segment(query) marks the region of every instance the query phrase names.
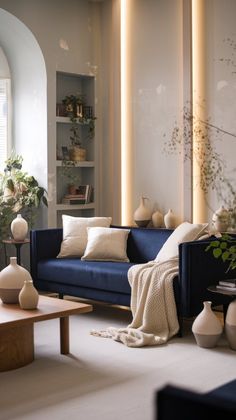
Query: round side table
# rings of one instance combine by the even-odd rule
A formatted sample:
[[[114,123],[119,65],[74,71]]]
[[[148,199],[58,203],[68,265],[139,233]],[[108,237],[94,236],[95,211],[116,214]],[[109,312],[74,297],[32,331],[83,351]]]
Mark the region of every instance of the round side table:
[[[30,243],[30,240],[26,238],[24,241],[17,241],[13,239],[3,240],[2,241],[3,245],[4,243],[5,262],[7,266],[7,258],[6,245],[8,244],[12,244],[14,245],[16,249],[17,263],[19,265],[21,265],[21,249],[22,245]]]

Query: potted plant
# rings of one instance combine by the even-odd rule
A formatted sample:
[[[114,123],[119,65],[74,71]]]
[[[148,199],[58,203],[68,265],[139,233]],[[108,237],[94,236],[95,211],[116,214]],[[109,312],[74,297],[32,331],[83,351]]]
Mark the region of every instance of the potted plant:
[[[94,122],[96,118],[91,115],[88,118],[85,112],[84,112],[87,107],[85,105],[85,96],[81,94],[75,95],[69,95],[64,98],[62,102],[66,107],[66,111],[71,121],[72,125],[70,129],[71,134],[70,137],[71,142],[71,146],[69,150],[70,160],[73,161],[86,161],[86,149],[82,147],[82,143],[80,137],[80,125],[83,124],[88,125],[88,134],[86,138],[90,139],[94,137],[94,132],[95,126]]]
[[[3,173],[0,174],[0,237],[2,238],[8,234],[11,222],[19,211],[22,210],[29,223],[29,226],[32,227],[36,216],[37,209],[41,203],[47,206],[46,190],[40,186],[34,176],[22,171],[22,164],[23,160],[22,156],[12,153],[10,157],[6,161],[6,166]]]

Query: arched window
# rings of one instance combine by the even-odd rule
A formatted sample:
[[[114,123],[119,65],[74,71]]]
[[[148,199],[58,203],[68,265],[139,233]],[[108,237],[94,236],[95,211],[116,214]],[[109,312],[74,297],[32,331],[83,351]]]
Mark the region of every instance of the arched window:
[[[6,159],[7,159],[9,152],[11,148],[11,119],[10,115],[11,105],[11,84],[10,73],[8,63],[5,54],[0,46],[0,172],[4,169]]]

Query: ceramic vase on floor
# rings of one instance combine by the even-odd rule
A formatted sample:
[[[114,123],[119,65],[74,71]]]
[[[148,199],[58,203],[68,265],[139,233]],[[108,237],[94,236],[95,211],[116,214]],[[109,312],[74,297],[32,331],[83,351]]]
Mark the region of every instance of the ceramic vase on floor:
[[[23,218],[21,214],[17,214],[16,218],[12,221],[11,226],[11,231],[13,238],[17,241],[24,241],[27,235],[28,231],[28,225],[27,221]]]
[[[24,285],[19,294],[19,303],[21,308],[27,310],[32,309],[36,309],[38,304],[39,296],[37,291],[33,284],[33,280],[24,280]]]
[[[134,220],[136,224],[140,227],[146,227],[150,221],[151,219],[151,210],[145,204],[145,200],[147,200],[149,199],[145,197],[141,197],[140,199],[140,203],[139,207],[135,210],[134,215]]]
[[[208,301],[203,302],[204,307],[200,314],[196,318],[193,323],[192,328],[193,333],[197,343],[200,347],[209,348],[215,347],[222,333],[223,328],[219,320],[214,313],[211,308],[212,302]]]
[[[225,331],[226,337],[229,343],[229,347],[230,345],[231,349],[236,350],[236,299],[229,304],[226,316],[225,323]]]
[[[0,297],[3,303],[18,303],[19,294],[24,284],[24,280],[31,280],[30,273],[25,269],[17,264],[17,257],[10,257],[10,264],[6,267],[0,272]]]

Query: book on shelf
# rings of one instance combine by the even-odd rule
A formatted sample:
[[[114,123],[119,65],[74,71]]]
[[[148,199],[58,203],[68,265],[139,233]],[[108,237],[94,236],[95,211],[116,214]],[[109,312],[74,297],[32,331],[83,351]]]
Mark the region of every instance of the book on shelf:
[[[93,187],[90,185],[80,185],[77,190],[77,193],[75,194],[67,194],[63,197],[62,202],[62,204],[79,204],[83,205],[92,202],[93,194]]]
[[[236,287],[236,279],[228,279],[230,280],[219,281],[219,285],[222,286],[228,287],[229,288]]]

